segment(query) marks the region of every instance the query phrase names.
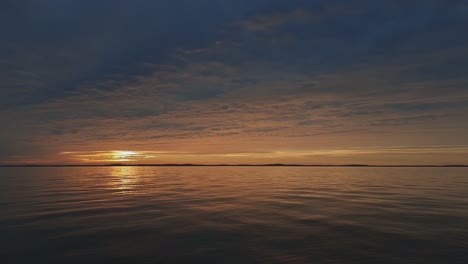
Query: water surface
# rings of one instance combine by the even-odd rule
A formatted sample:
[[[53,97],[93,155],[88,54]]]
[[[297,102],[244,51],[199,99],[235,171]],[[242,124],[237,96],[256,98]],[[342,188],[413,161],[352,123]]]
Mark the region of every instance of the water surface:
[[[383,168],[255,167],[71,167],[65,168],[0,168],[0,256],[3,263],[255,263],[468,263],[468,168]]]

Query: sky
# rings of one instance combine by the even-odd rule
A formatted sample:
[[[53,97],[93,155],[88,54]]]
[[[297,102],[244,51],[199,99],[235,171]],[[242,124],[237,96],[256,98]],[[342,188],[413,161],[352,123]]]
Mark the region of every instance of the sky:
[[[154,163],[245,164],[276,163],[327,164],[468,164],[468,5],[468,1],[328,0],[5,0],[0,2],[0,164],[47,164]]]

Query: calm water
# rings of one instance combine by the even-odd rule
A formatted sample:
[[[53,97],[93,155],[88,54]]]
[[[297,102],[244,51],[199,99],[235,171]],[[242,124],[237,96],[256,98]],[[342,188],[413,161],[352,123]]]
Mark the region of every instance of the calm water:
[[[0,168],[0,263],[253,263],[468,263],[468,168],[317,168],[265,167],[104,167],[100,168]]]

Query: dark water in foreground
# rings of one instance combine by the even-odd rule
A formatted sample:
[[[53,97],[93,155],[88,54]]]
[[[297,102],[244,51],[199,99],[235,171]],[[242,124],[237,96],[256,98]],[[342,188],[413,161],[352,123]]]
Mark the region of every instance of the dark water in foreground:
[[[468,263],[468,168],[332,168],[246,167],[99,167],[95,168],[0,168],[0,263],[16,263],[283,263]]]

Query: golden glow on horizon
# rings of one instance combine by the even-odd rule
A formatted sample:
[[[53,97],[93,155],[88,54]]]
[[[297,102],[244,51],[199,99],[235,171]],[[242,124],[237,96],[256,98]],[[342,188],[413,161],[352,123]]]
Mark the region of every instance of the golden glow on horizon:
[[[141,151],[119,150],[113,150],[109,151],[69,151],[58,153],[62,155],[70,156],[72,159],[87,163],[92,162],[137,162],[146,159],[157,158],[154,154],[159,153],[154,151]]]
[[[120,151],[113,151],[113,159],[116,161],[126,161],[131,160],[132,157],[138,157],[140,154],[138,152],[132,151],[122,151],[118,150]]]
[[[279,150],[257,149],[251,152],[231,152],[226,153],[194,152],[163,150],[158,151],[138,150],[79,151],[71,151],[61,152],[60,154],[66,157],[69,163],[134,163],[148,164],[181,163],[208,164],[247,164],[280,163],[323,164],[340,164],[355,163],[386,164],[379,161],[378,158],[384,156],[394,164],[418,163],[413,160],[409,157],[431,157],[437,155],[446,157],[450,155],[450,159],[465,164],[464,160],[468,153],[468,146],[464,145],[445,146],[396,146],[357,148],[329,149],[302,150],[288,149]],[[449,162],[443,161],[444,164]]]

